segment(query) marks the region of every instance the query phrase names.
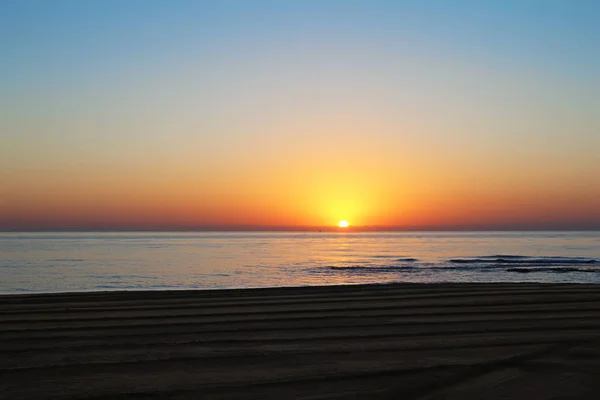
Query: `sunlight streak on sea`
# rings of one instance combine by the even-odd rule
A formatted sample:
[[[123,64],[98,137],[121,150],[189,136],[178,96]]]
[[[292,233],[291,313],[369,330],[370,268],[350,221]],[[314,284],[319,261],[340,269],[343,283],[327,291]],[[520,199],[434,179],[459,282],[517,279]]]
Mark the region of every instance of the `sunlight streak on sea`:
[[[501,282],[600,283],[600,232],[391,232],[369,233],[236,232],[166,233],[0,233],[0,293],[8,293],[119,290],[202,289],[405,282]]]

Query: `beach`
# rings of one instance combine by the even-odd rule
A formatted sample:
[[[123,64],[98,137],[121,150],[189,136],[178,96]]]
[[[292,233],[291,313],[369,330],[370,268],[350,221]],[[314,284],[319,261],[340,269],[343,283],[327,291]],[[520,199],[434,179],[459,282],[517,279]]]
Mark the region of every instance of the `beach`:
[[[593,285],[520,283],[514,284],[408,284],[362,285],[195,291],[135,291],[0,295],[0,399],[144,398],[197,399],[407,399],[594,398],[600,390],[596,372],[600,370],[600,286]]]

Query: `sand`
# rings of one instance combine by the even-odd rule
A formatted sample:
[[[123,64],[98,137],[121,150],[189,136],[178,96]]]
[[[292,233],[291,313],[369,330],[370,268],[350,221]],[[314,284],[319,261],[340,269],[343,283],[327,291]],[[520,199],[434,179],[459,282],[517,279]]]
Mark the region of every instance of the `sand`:
[[[430,285],[398,284],[241,290],[146,292],[107,292],[0,296],[0,399],[136,398],[209,399],[498,399],[598,398],[600,391],[600,286],[584,285],[506,284],[442,284]]]

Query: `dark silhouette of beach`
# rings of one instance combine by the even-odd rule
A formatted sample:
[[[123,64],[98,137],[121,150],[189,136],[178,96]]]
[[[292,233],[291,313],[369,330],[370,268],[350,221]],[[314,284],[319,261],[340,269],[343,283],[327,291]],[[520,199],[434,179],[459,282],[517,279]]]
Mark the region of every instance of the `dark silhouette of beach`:
[[[200,291],[106,292],[0,296],[0,399],[140,398],[203,399],[498,399],[596,398],[600,388],[597,372],[600,368],[600,288],[590,285],[500,284],[397,284],[317,287]]]

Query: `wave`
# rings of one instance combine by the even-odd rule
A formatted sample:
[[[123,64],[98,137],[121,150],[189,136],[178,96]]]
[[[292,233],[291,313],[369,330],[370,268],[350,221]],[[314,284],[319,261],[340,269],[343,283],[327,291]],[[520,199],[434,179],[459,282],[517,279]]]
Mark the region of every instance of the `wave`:
[[[336,271],[342,271],[362,273],[371,273],[404,272],[419,272],[438,271],[442,270],[449,271],[473,271],[473,267],[449,266],[425,264],[423,265],[386,265],[364,266],[355,265],[351,266],[333,266],[310,268],[314,272],[323,272],[323,270]],[[491,271],[499,268],[487,268]]]
[[[374,255],[376,256],[371,256],[371,258],[380,259],[394,259],[391,261],[400,262],[415,262],[419,261],[418,259],[410,257],[397,256],[391,255]]]
[[[441,266],[437,267],[398,266],[374,266],[370,267],[354,266],[330,266],[325,269],[332,272],[364,274],[393,273],[424,273],[436,271],[461,272],[474,272],[473,268],[461,267],[445,267]],[[476,272],[483,273],[503,272],[529,274],[530,273],[600,273],[600,269],[588,268],[566,267],[542,267],[538,268],[530,267],[519,267],[507,268],[504,267],[475,269]],[[321,268],[314,268],[312,272],[326,272]]]
[[[509,273],[569,273],[576,272],[593,273],[600,272],[600,261],[592,258],[580,257],[535,257],[519,255],[494,255],[477,257],[453,259],[439,263],[424,263],[414,258],[400,258],[391,260],[387,263],[357,263],[337,265],[331,265],[324,267],[311,268],[312,272],[322,273],[327,271],[348,274],[354,273],[359,274],[419,273],[454,272],[479,273],[494,273],[498,274]]]
[[[385,272],[404,271],[419,270],[423,270],[423,268],[412,266],[396,266],[392,265],[388,266],[384,266],[332,266],[328,266],[327,269],[335,271],[344,271],[367,272]],[[318,267],[317,270],[321,270]]]
[[[561,273],[578,272],[595,273],[600,272],[600,269],[583,268],[571,267],[550,267],[532,268],[524,267],[522,268],[510,268],[506,269],[507,272],[528,273],[537,273],[541,272],[550,273]]]
[[[375,255],[371,257],[373,258],[392,259],[397,257],[401,257],[403,256],[393,255]]]
[[[587,264],[585,265],[597,264],[599,261],[595,259],[582,257],[535,257],[511,255],[500,255],[498,256],[488,256],[473,258],[450,259],[449,262],[455,264],[495,264],[538,265],[542,266],[549,265],[570,265]]]

